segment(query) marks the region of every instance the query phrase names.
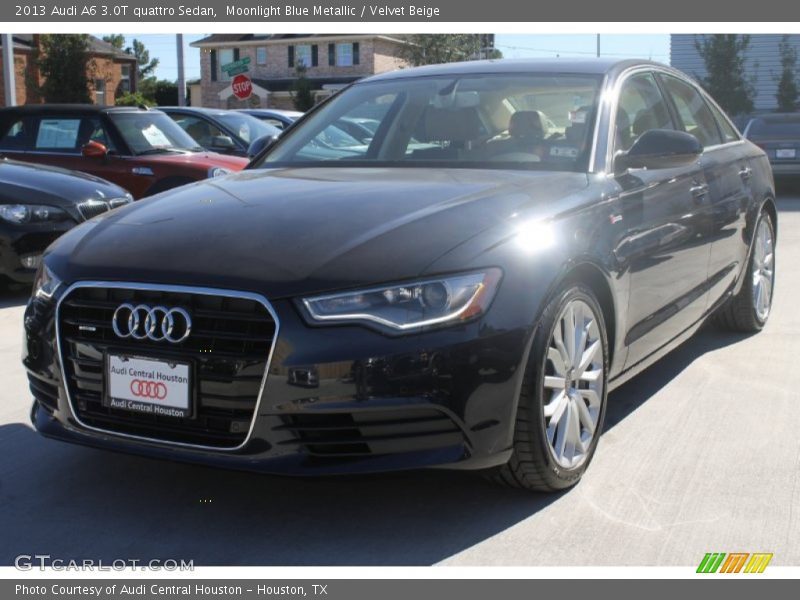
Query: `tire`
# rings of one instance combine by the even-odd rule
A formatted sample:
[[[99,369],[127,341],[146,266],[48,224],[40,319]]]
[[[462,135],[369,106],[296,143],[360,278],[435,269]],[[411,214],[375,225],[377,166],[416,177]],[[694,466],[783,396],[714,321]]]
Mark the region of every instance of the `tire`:
[[[750,254],[741,290],[716,311],[713,319],[716,325],[723,330],[737,332],[752,333],[760,331],[766,323],[770,314],[774,289],[775,273],[775,228],[770,214],[762,210],[756,225]],[[765,243],[762,236],[768,236]],[[759,285],[762,291],[759,297]]]
[[[568,283],[558,290],[545,308],[536,331],[520,394],[514,428],[512,454],[508,463],[487,472],[487,476],[495,482],[532,491],[553,492],[571,487],[579,481],[592,459],[603,427],[607,400],[608,342],[602,311],[592,290],[579,283]],[[569,317],[569,308],[584,310],[583,324],[588,317],[591,322],[586,328],[591,332],[582,347],[595,349],[594,359],[586,370],[585,377],[599,377],[599,389],[596,381],[591,385],[580,375],[573,381],[578,387],[570,387],[568,400],[566,381],[574,378],[574,370],[563,357],[569,354],[563,332]],[[569,442],[565,435],[571,424],[571,419],[577,419],[581,448],[573,444],[573,457],[568,456]],[[564,428],[552,427],[554,416],[546,417],[544,412],[556,410],[559,395],[567,406],[558,413],[563,415],[559,422]],[[584,441],[585,422],[587,418],[594,420],[592,436]],[[565,439],[564,451],[559,458],[557,448],[559,439]],[[557,349],[556,337],[561,337],[566,354]],[[558,378],[559,371],[563,371],[566,376]],[[578,403],[582,403],[586,410],[582,411]],[[593,395],[593,402],[587,399]],[[581,452],[577,458],[574,452]]]

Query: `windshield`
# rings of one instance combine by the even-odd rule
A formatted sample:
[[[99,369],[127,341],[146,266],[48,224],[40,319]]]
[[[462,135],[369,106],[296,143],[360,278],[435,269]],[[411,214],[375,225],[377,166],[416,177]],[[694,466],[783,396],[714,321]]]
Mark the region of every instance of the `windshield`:
[[[382,166],[506,168],[586,171],[598,94],[601,83],[600,77],[566,74],[515,74],[511,73],[409,78],[357,84],[341,92],[287,134],[254,168],[293,165]]]
[[[752,139],[758,138],[761,139],[796,139],[800,138],[800,114],[796,117],[786,117],[775,119],[762,118],[753,120],[748,133],[748,137]]]
[[[113,112],[109,115],[132,152],[137,155],[176,152],[187,150],[198,151],[203,150],[188,134],[165,113],[154,111],[140,112]]]
[[[216,118],[221,122],[242,141],[248,144],[261,137],[268,136],[278,135],[282,132],[277,128],[247,114],[239,113],[230,111],[216,114]]]

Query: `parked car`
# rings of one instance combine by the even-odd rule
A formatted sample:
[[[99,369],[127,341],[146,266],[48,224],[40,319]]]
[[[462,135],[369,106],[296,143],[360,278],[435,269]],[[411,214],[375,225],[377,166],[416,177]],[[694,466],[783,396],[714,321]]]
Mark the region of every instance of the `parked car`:
[[[751,118],[744,129],[744,136],[763,149],[769,159],[775,176],[800,176],[800,113],[777,113],[758,116]]]
[[[193,107],[163,107],[159,109],[167,114],[202,147],[211,151],[245,157],[251,157],[250,147],[260,138],[272,138],[282,133],[280,129],[240,111],[212,109]]]
[[[130,191],[136,199],[189,183],[239,170],[245,167],[248,160],[205,151],[164,113],[157,110],[132,107],[109,107],[90,105],[45,105],[20,106],[0,109],[0,153],[14,159],[50,165],[89,173],[115,183]]]
[[[237,112],[241,112],[252,116],[264,122],[281,130],[285,129],[305,113],[298,111],[275,109],[237,109]]]
[[[572,60],[473,61],[397,71],[363,79],[314,109],[241,173],[173,191],[160,202],[141,203],[71,231],[49,248],[27,310],[25,364],[33,387],[33,425],[46,437],[144,455],[267,472],[310,474],[367,472],[435,466],[487,470],[495,479],[527,489],[553,491],[575,485],[590,463],[602,433],[608,393],[689,338],[710,317],[732,331],[758,332],[770,315],[775,270],[776,212],[772,174],[764,151],[743,138],[718,106],[693,80],[675,69],[648,61]],[[367,111],[381,123],[368,147],[319,155],[319,137],[340,119]],[[294,386],[297,369],[324,374],[311,389]]]
[[[90,175],[58,168],[15,161],[0,157],[0,280],[4,277],[18,283],[31,283],[40,264],[42,255],[46,247],[61,235],[76,225],[92,217],[131,202],[132,196],[119,186]]]

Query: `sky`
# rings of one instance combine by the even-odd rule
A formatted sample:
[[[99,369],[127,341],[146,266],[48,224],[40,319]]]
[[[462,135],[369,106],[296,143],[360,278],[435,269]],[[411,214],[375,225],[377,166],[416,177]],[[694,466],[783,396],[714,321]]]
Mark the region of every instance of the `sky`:
[[[533,34],[528,35],[510,34],[496,34],[495,45],[508,58],[545,57],[569,57],[592,56],[596,54],[597,37],[591,34],[563,34],[555,35]],[[600,36],[601,56],[623,57],[649,59],[669,63],[669,36],[664,34],[635,35],[631,34],[604,34]],[[155,75],[160,79],[176,80],[178,75],[175,36],[167,34],[126,34],[126,47],[135,38],[143,42],[150,53],[151,57],[158,57],[160,62]],[[185,75],[187,80],[200,78],[200,56],[199,49],[189,47],[190,43],[205,36],[205,34],[184,34],[184,53]],[[105,33],[95,33],[96,37],[102,37]]]

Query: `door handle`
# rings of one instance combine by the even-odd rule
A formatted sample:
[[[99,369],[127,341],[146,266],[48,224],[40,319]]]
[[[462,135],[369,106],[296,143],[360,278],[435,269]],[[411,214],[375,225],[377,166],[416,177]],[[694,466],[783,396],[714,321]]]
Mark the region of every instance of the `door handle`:
[[[708,191],[708,185],[704,184],[696,184],[691,187],[690,191],[693,197],[698,201],[705,197]]]
[[[751,178],[752,174],[752,169],[749,167],[745,167],[738,171],[740,176],[743,180],[747,180]]]

